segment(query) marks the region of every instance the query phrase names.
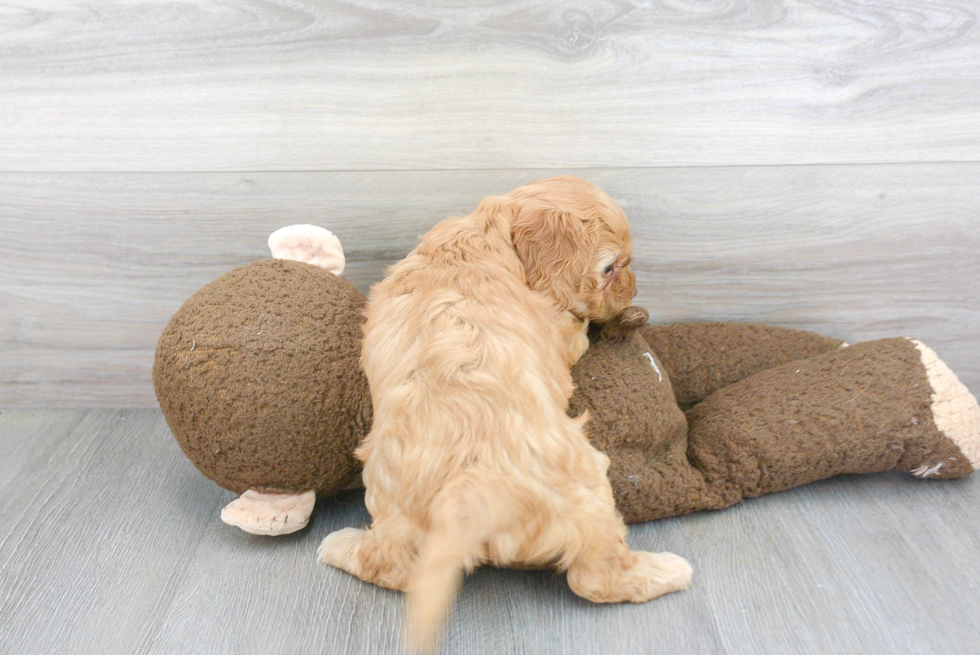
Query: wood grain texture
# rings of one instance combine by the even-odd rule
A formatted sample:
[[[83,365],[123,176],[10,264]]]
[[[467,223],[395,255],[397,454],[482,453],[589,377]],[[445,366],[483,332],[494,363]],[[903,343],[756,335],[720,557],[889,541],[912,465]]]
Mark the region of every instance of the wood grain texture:
[[[0,406],[156,406],[149,377],[155,343],[169,317],[200,287],[233,267],[267,256],[266,238],[273,229],[295,222],[321,224],[339,233],[349,257],[347,275],[363,293],[383,276],[384,268],[407,254],[420,234],[447,215],[469,212],[484,195],[496,194],[554,170],[384,173],[193,174],[0,174],[0,376]],[[916,336],[932,346],[972,389],[980,389],[980,207],[977,194],[980,164],[932,164],[926,165],[697,168],[581,171],[620,201],[633,224],[640,303],[650,309],[654,321],[735,320],[761,322],[812,330],[854,342],[888,336]]]
[[[157,410],[95,411],[14,410],[0,413],[0,450],[16,454],[0,464],[15,471],[0,495],[0,652],[27,655],[113,653],[305,653],[370,654],[397,653],[403,597],[314,562],[315,548],[326,534],[341,527],[362,525],[369,519],[360,492],[320,501],[307,530],[275,539],[250,536],[220,523],[217,511],[233,496],[204,479],[183,456]],[[571,594],[563,575],[482,568],[467,578],[447,626],[443,653],[674,653],[745,655],[771,653],[972,653],[980,636],[980,535],[980,478],[929,482],[898,474],[846,476],[746,502],[731,509],[631,526],[629,540],[633,548],[674,551],[690,559],[695,571],[692,589],[640,605],[593,605]]]
[[[34,445],[4,490],[2,539],[0,549],[0,652],[67,653],[135,653],[159,615],[169,607],[171,589],[202,536],[194,524],[205,525],[220,509],[219,501],[179,452],[165,425],[157,417],[106,411],[80,413],[46,412],[21,413],[6,411],[0,416],[0,442],[6,450],[21,441]],[[75,424],[71,430],[51,431],[45,425],[63,416]]]
[[[139,2],[23,0],[0,9],[0,171],[189,171],[382,170],[976,161],[980,146],[980,27],[975,0],[853,2],[846,0],[629,0],[464,2],[261,0],[147,0]]]

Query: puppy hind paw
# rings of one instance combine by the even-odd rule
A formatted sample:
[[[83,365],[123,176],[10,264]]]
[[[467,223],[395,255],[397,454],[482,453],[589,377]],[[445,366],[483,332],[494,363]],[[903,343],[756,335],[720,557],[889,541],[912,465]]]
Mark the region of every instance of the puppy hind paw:
[[[632,567],[624,572],[624,591],[629,602],[642,603],[665,594],[680,591],[691,586],[693,568],[685,559],[672,553],[656,553],[635,551],[636,562]]]
[[[317,560],[321,563],[343,570],[359,577],[359,567],[357,555],[367,531],[362,529],[350,528],[344,528],[329,535],[323,540],[317,551]]]
[[[629,559],[633,562],[623,569],[605,564],[601,567],[589,566],[595,562],[570,566],[568,573],[568,583],[575,593],[593,602],[606,603],[631,602],[642,603],[665,594],[686,589],[691,585],[692,568],[686,560],[672,553],[657,553],[634,551]]]

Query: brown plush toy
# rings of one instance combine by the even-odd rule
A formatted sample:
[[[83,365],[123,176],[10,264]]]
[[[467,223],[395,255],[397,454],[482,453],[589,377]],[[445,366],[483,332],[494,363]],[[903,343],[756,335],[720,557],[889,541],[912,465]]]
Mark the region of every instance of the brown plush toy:
[[[899,469],[920,477],[947,478],[965,476],[980,466],[980,406],[935,353],[918,341],[898,337],[853,345],[801,331],[757,325],[716,323],[648,326],[644,310],[631,307],[617,322],[590,331],[590,348],[572,371],[576,387],[568,413],[591,412],[588,432],[593,444],[611,458],[609,476],[618,505],[628,523],[723,507],[745,499],[840,474]],[[354,482],[360,467],[351,454],[372,423],[369,390],[358,364],[362,295],[342,277],[343,256],[339,241],[327,231],[309,226],[292,226],[269,237],[275,258],[237,268],[201,289],[173,316],[159,342],[153,378],[162,410],[183,451],[208,478],[242,496],[222,510],[222,520],[256,534],[285,534],[305,527],[317,496],[331,495]]]

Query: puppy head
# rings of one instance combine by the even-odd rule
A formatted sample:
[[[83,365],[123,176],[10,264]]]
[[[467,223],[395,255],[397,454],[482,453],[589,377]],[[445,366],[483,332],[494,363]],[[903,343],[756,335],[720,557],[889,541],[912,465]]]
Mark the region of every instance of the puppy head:
[[[511,228],[511,241],[523,264],[529,287],[552,297],[562,309],[568,310],[580,318],[601,321],[609,320],[627,307],[635,293],[635,277],[629,266],[633,254],[628,222],[624,213],[608,195],[587,181],[568,176],[561,176],[531,183],[514,190],[507,196],[514,213]]]

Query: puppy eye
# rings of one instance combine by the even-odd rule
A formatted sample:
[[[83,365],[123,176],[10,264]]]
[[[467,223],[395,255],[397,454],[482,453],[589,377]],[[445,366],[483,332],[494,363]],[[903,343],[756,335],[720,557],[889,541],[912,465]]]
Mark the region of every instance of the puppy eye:
[[[615,268],[615,264],[611,264],[604,269],[603,270],[603,274],[606,275],[610,275],[614,272]]]

